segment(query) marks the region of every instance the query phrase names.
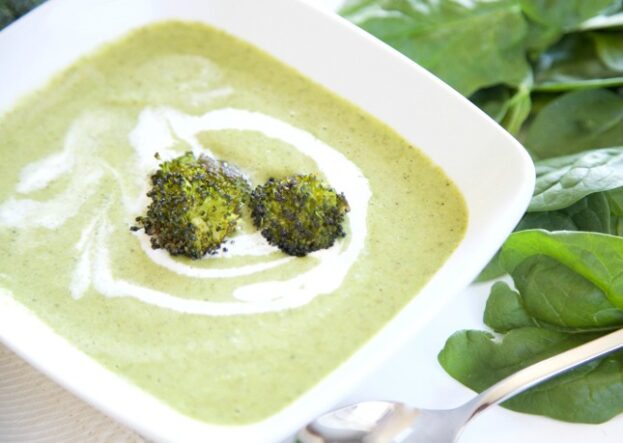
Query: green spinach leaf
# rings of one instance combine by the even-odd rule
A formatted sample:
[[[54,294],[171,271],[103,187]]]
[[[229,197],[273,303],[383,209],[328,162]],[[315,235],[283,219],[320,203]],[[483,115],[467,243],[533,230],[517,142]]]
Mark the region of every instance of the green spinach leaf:
[[[621,7],[621,0],[592,0],[588,1],[584,0],[521,0],[521,5],[526,15],[536,22],[540,24],[565,30],[572,30],[576,28],[585,21],[597,15],[605,14],[615,11]]]
[[[508,111],[502,121],[502,126],[511,134],[516,135],[520,130],[525,121],[529,117],[532,105],[530,90],[529,85],[521,85],[514,96],[509,101],[509,106]]]
[[[493,119],[500,124],[505,117],[510,105],[510,100],[513,94],[511,89],[506,86],[499,85],[488,88],[481,89],[469,98],[473,103],[489,115]]]
[[[521,300],[521,305],[532,320],[533,324],[552,329],[558,329],[570,332],[580,332],[605,331],[618,328],[623,326],[623,310],[619,309],[610,302],[602,290],[576,272],[552,258],[545,255],[534,255],[526,259],[512,271],[511,275]],[[485,312],[485,318],[492,316]],[[513,328],[508,324],[506,330]]]
[[[605,294],[609,301],[619,309],[623,309],[623,238],[605,234],[578,232],[551,232],[539,230],[531,230],[512,233],[502,248],[501,257],[503,268],[512,275],[520,264],[529,257],[536,255],[545,255],[566,266],[574,272],[588,280]]]
[[[594,193],[587,196],[567,208],[554,211],[531,212],[525,213],[513,232],[535,229],[540,229],[550,231],[575,231],[596,232],[620,236],[623,235],[623,189],[617,189],[612,191]],[[500,263],[500,253],[498,252],[483,269],[477,278],[476,282],[490,281],[503,276],[507,273]]]
[[[530,114],[532,104],[529,86],[525,85],[520,86],[514,94],[510,88],[502,85],[499,85],[494,87],[482,89],[473,95],[470,100],[508,130],[511,134],[516,134]]]
[[[557,210],[568,207],[590,194],[597,192],[606,191],[623,186],[623,147],[594,150],[572,155],[554,158],[536,162],[536,181],[534,194],[527,211],[533,212]]]
[[[541,54],[535,65],[535,84],[533,89],[539,91],[560,91],[618,86],[623,85],[623,71],[618,68],[616,64],[609,63],[600,57],[598,51],[598,44],[602,44],[602,52],[606,43],[602,42],[598,43],[591,34],[582,33],[578,34],[568,34],[559,42]],[[608,48],[616,49],[616,45],[609,43]]]
[[[500,339],[489,333],[480,331],[459,331],[449,338],[439,356],[440,363],[449,374],[470,388],[480,392],[509,375],[531,364],[574,347],[595,338],[596,334],[572,334],[536,327],[525,327],[511,330]],[[571,422],[590,423],[603,423],[623,411],[623,351],[594,361],[542,384],[504,403],[503,406],[516,411],[533,413]]]
[[[538,326],[538,322],[528,312],[525,307],[521,295],[516,291],[509,287],[507,283],[500,281],[493,284],[489,297],[487,301],[484,316],[484,323],[495,331],[503,333],[517,328]]]
[[[459,331],[449,338],[439,356],[440,363],[449,374],[467,386],[480,392],[505,377],[531,364],[595,338],[606,331],[623,326],[623,310],[616,306],[605,287],[616,290],[617,271],[623,275],[623,239],[594,233],[548,233],[544,231],[526,231],[512,234],[502,250],[501,263],[512,276],[516,291],[501,281],[493,285],[484,316],[485,323],[496,331],[505,334],[499,338],[485,331]],[[623,411],[623,351],[588,364],[536,387],[504,403],[505,407],[518,411],[534,413],[572,422],[602,423]]]
[[[550,231],[589,231],[617,235],[616,224],[613,223],[614,218],[618,217],[617,208],[612,207],[612,198],[605,192],[598,192],[587,196],[567,208],[555,211],[530,212],[525,214],[515,229],[515,231],[519,231],[533,229],[542,229]]]
[[[571,230],[591,232],[597,232],[606,234],[619,235],[613,223],[614,217],[618,216],[611,204],[612,200],[608,196],[609,192],[600,192],[591,194],[577,202],[568,208],[560,210],[572,220],[576,228]],[[564,229],[547,229],[551,231],[556,230],[566,230]]]
[[[619,72],[623,72],[623,32],[601,32],[599,33],[592,33],[590,35],[594,42],[596,48],[597,54],[602,62],[611,70]]]
[[[538,60],[539,56],[555,43],[565,34],[558,28],[540,24],[529,20],[529,26],[526,39],[526,46],[528,55],[530,60],[534,61]]]
[[[619,236],[623,236],[623,189],[620,188],[604,193],[608,202],[609,207],[611,216],[611,224],[610,222],[611,230],[611,234]]]
[[[7,26],[15,20],[46,1],[47,0],[0,0],[0,30]]]
[[[530,125],[522,140],[526,146],[535,157],[543,159],[577,153],[589,149],[603,148],[613,146],[620,146],[623,140],[623,97],[613,92],[606,90],[586,90],[567,93],[551,101],[543,107]]]
[[[468,3],[458,0],[437,1],[433,0],[382,0],[376,1],[361,0],[348,2],[341,11],[344,16],[414,60],[440,77],[460,92],[467,96],[484,87],[500,84],[519,86],[531,72],[525,56],[525,46],[528,27],[517,0],[500,0],[496,1],[474,0]]]
[[[512,97],[512,90],[508,87],[502,85],[498,85],[493,87],[481,89],[471,96],[470,99],[473,103],[499,123],[501,123],[508,111],[510,106],[510,101]]]
[[[6,0],[0,0],[0,30],[6,26],[16,19],[15,13],[10,6]]]
[[[3,4],[0,4],[0,29],[4,28],[6,26],[12,22],[15,18],[11,10]]]
[[[507,273],[502,267],[500,260],[500,252],[498,251],[491,259],[483,269],[480,273],[475,280],[476,283],[481,282],[486,282],[503,276]]]
[[[593,283],[557,260],[544,254],[535,254],[525,259],[510,272],[517,291],[512,290],[505,282],[496,282],[493,286],[486,307],[484,316],[485,324],[499,332],[505,332],[519,327],[530,326],[545,327],[570,332],[588,332],[603,331],[623,326],[623,311],[610,302],[604,292]]]
[[[591,18],[580,25],[577,29],[584,30],[602,30],[606,29],[619,28],[623,27],[623,13],[617,13],[610,15],[599,15]]]

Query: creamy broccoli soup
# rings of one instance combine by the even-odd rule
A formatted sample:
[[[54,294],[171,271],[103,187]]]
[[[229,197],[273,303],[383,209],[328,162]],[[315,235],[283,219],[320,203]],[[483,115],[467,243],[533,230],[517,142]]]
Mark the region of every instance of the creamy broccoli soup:
[[[220,31],[198,24],[166,22],[139,30],[81,60],[0,118],[0,286],[83,352],[184,414],[212,423],[243,424],[266,418],[297,398],[352,354],[409,302],[446,259],[464,235],[467,216],[464,201],[454,184],[424,155],[382,123],[254,47]],[[266,242],[247,220],[222,251],[199,260],[171,256],[165,251],[152,249],[144,232],[129,229],[148,204],[149,177],[161,160],[171,159],[188,151],[234,162],[257,186],[269,178],[301,173],[316,173],[347,198],[351,209],[346,218],[346,236],[330,248],[300,258],[288,256]]]

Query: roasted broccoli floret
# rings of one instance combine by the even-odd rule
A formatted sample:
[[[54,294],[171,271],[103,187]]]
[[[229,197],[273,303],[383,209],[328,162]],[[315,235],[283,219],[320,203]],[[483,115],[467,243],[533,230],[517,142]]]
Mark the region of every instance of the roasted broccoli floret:
[[[267,240],[289,255],[302,256],[317,250],[331,247],[336,239],[346,236],[342,225],[349,206],[344,195],[337,192],[313,175],[297,175],[277,180],[272,178],[252,192],[251,205],[253,222]]]
[[[215,160],[205,156],[195,157],[191,151],[181,156],[162,163],[157,171],[151,176],[152,188],[146,195],[152,200],[145,215],[136,217],[136,225],[131,228],[134,232],[142,228],[150,237],[153,249],[163,248],[173,255],[182,255],[194,258],[200,258],[207,254],[216,252],[227,236],[231,235],[236,229],[244,203],[248,202],[251,190],[250,184],[239,171],[225,162]]]

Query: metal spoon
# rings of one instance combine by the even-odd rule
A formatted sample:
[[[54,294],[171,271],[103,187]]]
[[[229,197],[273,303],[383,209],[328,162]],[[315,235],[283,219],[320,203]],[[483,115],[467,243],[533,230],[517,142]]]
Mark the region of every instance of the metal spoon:
[[[458,408],[447,410],[432,410],[413,408],[397,402],[381,401],[368,401],[341,408],[321,416],[299,432],[298,438],[303,443],[449,443],[456,442],[464,427],[475,417],[490,406],[504,401],[530,388],[563,372],[623,347],[623,329],[621,329],[523,369],[499,382]]]

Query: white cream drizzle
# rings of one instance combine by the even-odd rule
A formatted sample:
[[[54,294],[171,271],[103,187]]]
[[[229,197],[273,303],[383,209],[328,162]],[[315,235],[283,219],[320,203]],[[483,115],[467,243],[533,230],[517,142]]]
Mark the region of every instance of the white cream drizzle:
[[[74,157],[69,151],[70,143],[67,143],[65,148],[62,152],[53,154],[39,161],[29,164],[21,171],[20,180],[16,188],[18,193],[26,194],[38,190],[45,188],[48,184],[71,169],[74,163]]]
[[[90,250],[91,256],[88,260],[93,260],[91,282],[96,291],[108,297],[131,297],[148,304],[182,313],[213,316],[248,315],[279,311],[299,307],[309,302],[313,297],[301,297],[296,294],[284,294],[280,297],[268,299],[262,297],[255,300],[224,302],[217,302],[184,298],[176,295],[143,286],[121,279],[115,279],[111,271],[110,255],[107,244],[108,238],[113,232],[114,228],[103,216],[99,221],[96,236],[96,246]]]
[[[291,260],[291,257],[286,257],[266,262],[241,266],[233,268],[214,269],[192,266],[176,260],[167,252],[161,249],[152,249],[149,238],[145,233],[140,232],[136,234],[138,238],[143,251],[153,262],[174,272],[188,277],[204,279],[215,278],[225,278],[242,276],[264,271],[284,264]],[[255,236],[245,236],[252,239],[246,243],[246,247],[240,248],[233,248],[226,253],[219,252],[218,255],[227,257],[232,256],[264,256],[275,252],[273,247],[266,243],[260,233],[259,239]],[[206,258],[208,260],[217,258],[217,254]],[[257,249],[252,247],[258,245]],[[240,245],[237,241],[235,244]]]
[[[17,228],[30,227],[42,227],[53,230],[59,228],[69,219],[77,215],[82,205],[93,195],[97,188],[97,184],[102,176],[101,170],[84,171],[84,174],[71,180],[66,189],[54,198],[44,201],[10,198],[0,205],[0,225]]]
[[[368,182],[360,170],[342,154],[307,132],[265,114],[230,108],[215,110],[200,116],[187,115],[171,108],[146,108],[140,115],[136,126],[128,136],[134,150],[136,163],[135,171],[140,183],[141,194],[128,196],[127,186],[115,169],[103,161],[91,162],[85,173],[74,173],[66,189],[46,202],[12,198],[0,204],[0,224],[9,226],[57,228],[74,215],[97,188],[97,183],[104,174],[109,174],[118,182],[124,205],[130,217],[147,204],[144,194],[148,185],[144,179],[160,162],[153,156],[157,151],[163,161],[180,155],[174,148],[178,139],[186,142],[196,154],[213,155],[196,140],[199,132],[224,130],[255,131],[287,143],[314,161],[333,187],[347,196],[351,209],[348,217],[350,235],[347,241],[338,243],[331,248],[310,254],[318,263],[307,271],[287,280],[262,282],[240,286],[234,290],[231,301],[221,302],[191,299],[114,277],[109,249],[109,239],[116,229],[108,219],[109,204],[86,226],[75,246],[80,255],[73,273],[69,289],[73,298],[78,299],[91,287],[106,297],[131,297],[145,303],[184,313],[213,316],[257,314],[295,308],[307,304],[317,296],[336,291],[365,246],[367,209],[371,193]],[[229,257],[265,257],[266,261],[238,266],[226,266],[219,269],[203,267],[176,260],[165,251],[152,249],[146,234],[139,232],[135,234],[142,250],[154,263],[170,272],[189,278],[204,279],[233,278],[260,273],[286,264],[296,258],[277,256],[279,250],[268,244],[259,233],[239,235],[227,246],[228,250],[204,260],[222,260],[225,265]],[[79,119],[71,128],[62,151],[26,166],[23,170],[16,190],[24,194],[38,190],[80,165],[79,151],[72,140],[72,131],[80,133],[84,128]]]

